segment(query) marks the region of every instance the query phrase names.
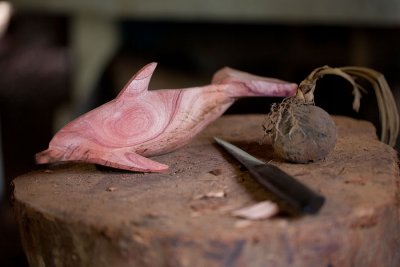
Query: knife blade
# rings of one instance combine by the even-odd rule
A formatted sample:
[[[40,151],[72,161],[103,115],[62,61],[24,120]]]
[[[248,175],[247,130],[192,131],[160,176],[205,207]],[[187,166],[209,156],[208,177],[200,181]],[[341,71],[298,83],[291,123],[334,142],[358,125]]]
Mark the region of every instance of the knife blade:
[[[274,165],[266,163],[249,154],[241,149],[219,138],[214,137],[215,141],[244,166],[255,179],[262,185],[296,210],[301,213],[310,214],[317,214],[325,202],[325,198],[308,187],[290,175]]]

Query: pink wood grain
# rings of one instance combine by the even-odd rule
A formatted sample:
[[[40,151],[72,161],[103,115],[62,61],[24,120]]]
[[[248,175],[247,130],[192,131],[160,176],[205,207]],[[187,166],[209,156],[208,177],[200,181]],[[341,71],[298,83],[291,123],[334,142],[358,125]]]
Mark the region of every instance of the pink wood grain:
[[[115,99],[96,108],[72,121],[61,129],[52,139],[47,150],[36,154],[36,162],[41,164],[64,161],[76,161],[99,164],[125,170],[145,172],[159,172],[167,170],[168,166],[152,160],[147,157],[170,152],[186,144],[209,124],[222,115],[227,108],[237,99],[241,97],[274,96],[286,97],[295,93],[298,85],[279,80],[261,77],[228,68],[222,69],[215,74],[212,83],[206,86],[181,89],[165,89],[148,91],[149,82],[157,64],[153,63],[147,65],[135,74]]]

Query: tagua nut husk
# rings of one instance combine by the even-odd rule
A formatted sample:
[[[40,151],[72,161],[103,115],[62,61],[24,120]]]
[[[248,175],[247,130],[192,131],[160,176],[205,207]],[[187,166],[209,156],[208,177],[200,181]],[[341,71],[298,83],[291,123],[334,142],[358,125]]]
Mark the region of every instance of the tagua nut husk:
[[[279,120],[275,125],[272,136],[272,145],[276,154],[280,157],[289,161],[299,163],[305,163],[320,160],[326,157],[329,152],[333,150],[336,142],[336,126],[329,114],[319,107],[309,104],[292,102],[287,107],[278,111],[280,116]]]
[[[358,111],[362,92],[367,92],[358,84],[358,79],[365,79],[371,84],[376,96],[380,115],[380,120],[382,125],[381,136],[381,141],[394,147],[399,131],[399,115],[394,98],[385,77],[380,73],[374,70],[368,68],[351,66],[338,68],[332,68],[328,66],[323,66],[312,71],[307,78],[300,83],[296,95],[285,99],[281,103],[272,105],[271,112],[267,115],[266,120],[263,126],[265,134],[269,136],[275,153],[280,157],[288,161],[298,163],[305,163],[317,161],[323,159],[334,149],[336,141],[336,126],[331,116],[326,111],[314,105],[314,93],[317,80],[325,75],[335,75],[343,78],[350,82],[353,88],[354,101],[353,102],[353,109]]]

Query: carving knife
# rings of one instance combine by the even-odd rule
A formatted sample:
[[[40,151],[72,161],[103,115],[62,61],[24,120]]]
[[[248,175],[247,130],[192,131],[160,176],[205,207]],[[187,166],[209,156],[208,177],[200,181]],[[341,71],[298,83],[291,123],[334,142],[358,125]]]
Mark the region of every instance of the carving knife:
[[[214,137],[215,141],[242,164],[259,183],[265,187],[300,213],[312,214],[316,214],[324,204],[325,198],[312,190],[308,187],[293,177],[277,167],[271,164],[266,163],[249,154],[241,149],[219,138]]]

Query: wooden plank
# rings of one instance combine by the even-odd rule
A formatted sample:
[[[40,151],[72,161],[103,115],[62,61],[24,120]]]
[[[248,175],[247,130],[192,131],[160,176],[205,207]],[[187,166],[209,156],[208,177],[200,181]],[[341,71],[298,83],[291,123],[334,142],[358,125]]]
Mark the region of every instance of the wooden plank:
[[[325,160],[310,164],[292,164],[283,162],[274,156],[268,143],[261,145],[263,116],[224,116],[210,126],[205,132],[189,145],[172,153],[157,157],[158,161],[171,165],[170,171],[162,174],[148,174],[119,171],[82,164],[65,164],[26,174],[15,179],[13,205],[27,257],[31,266],[275,266],[377,266],[398,267],[400,262],[399,172],[396,153],[393,149],[377,140],[373,126],[369,123],[342,117],[335,118],[338,128],[339,138],[334,151]],[[238,223],[238,219],[230,215],[231,211],[260,201],[274,198],[262,188],[228,155],[211,141],[213,136],[218,136],[285,170],[327,198],[326,204],[317,216],[291,217],[281,215],[269,220],[256,221],[244,224]],[[208,192],[225,191],[226,197],[204,197]]]

